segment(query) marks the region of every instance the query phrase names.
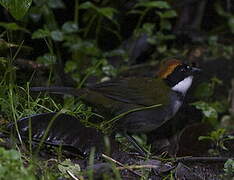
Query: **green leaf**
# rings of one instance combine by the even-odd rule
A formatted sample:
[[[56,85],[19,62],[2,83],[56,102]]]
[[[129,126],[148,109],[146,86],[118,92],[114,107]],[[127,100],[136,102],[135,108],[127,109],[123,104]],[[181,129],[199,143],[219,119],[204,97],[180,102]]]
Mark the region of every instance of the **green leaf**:
[[[101,15],[109,19],[112,19],[114,14],[115,12],[116,14],[117,10],[113,8],[108,7],[100,8],[94,5],[93,3],[89,2],[84,2],[86,3],[82,3],[79,7],[79,9],[92,9],[99,13]]]
[[[213,140],[213,138],[209,136],[199,136],[198,139],[199,141],[206,140]]]
[[[106,66],[105,64],[102,68],[102,70],[106,75],[111,76],[116,76],[117,75],[117,71],[112,65],[108,64]]]
[[[34,23],[40,22],[39,21],[42,17],[42,10],[43,12],[42,8],[39,8],[35,6],[36,7],[32,7],[30,8],[28,13],[30,18],[32,19]]]
[[[18,44],[10,43],[2,39],[0,39],[0,50],[1,52],[7,50],[5,49],[14,48],[16,49],[20,47],[21,48],[25,50],[30,51],[31,49],[31,47],[25,46]]]
[[[10,23],[0,22],[0,26],[6,28],[4,29],[15,31],[20,30],[28,33],[30,32],[26,29],[20,26],[15,23]]]
[[[225,12],[219,3],[215,3],[215,8],[217,13],[221,16],[225,17],[229,17],[231,15],[227,12]]]
[[[96,7],[93,3],[89,2],[85,2],[81,4],[80,3],[79,9],[96,9]]]
[[[37,62],[45,65],[52,65],[56,63],[56,56],[55,56],[52,54],[47,53],[47,54],[42,55],[44,56],[39,56],[36,60]]]
[[[162,18],[173,18],[177,16],[177,14],[175,10],[168,10],[164,12],[157,12],[158,15]]]
[[[97,8],[98,13],[105,17],[109,19],[112,19],[115,12],[116,14],[117,12],[114,8],[110,8],[108,7],[106,8]]]
[[[233,175],[234,171],[234,160],[233,159],[229,159],[225,162],[224,167],[225,174],[226,173],[230,175]]]
[[[224,134],[225,134],[226,130],[222,128],[218,128],[220,129],[215,130],[210,133],[210,138],[211,136],[213,140],[216,141],[217,141],[223,138]]]
[[[199,99],[208,98],[212,96],[214,91],[214,90],[210,83],[206,82],[202,82],[204,83],[199,84],[196,89],[194,95],[195,97]]]
[[[74,61],[67,61],[65,65],[65,72],[68,73],[75,71],[77,68],[77,63]]]
[[[157,49],[159,53],[162,53],[166,52],[167,48],[167,45],[163,44],[165,45],[161,45],[157,47]]]
[[[78,31],[78,25],[75,23],[71,21],[64,23],[62,27],[63,32],[68,33],[73,33]]]
[[[20,153],[18,151],[14,150],[12,150],[8,151],[8,153],[9,159],[16,160],[20,160]]]
[[[206,117],[211,118],[217,119],[218,115],[217,116],[217,111],[207,103],[206,102],[198,101],[200,102],[196,102],[192,104],[195,105],[196,108],[202,110],[203,113]]]
[[[191,104],[194,105],[197,109],[202,110],[202,111],[205,116],[205,117],[213,119],[217,119],[218,115],[216,110],[207,103],[202,101],[199,101]]]
[[[128,14],[143,14],[143,11],[139,10],[134,10],[134,9],[130,11],[129,10]]]
[[[12,149],[13,150],[6,150],[1,147],[0,150],[0,163],[1,161],[0,168],[0,179],[2,180],[6,179],[7,180],[15,179],[18,180],[36,180],[36,178],[34,175],[35,172],[32,170],[32,166],[29,164],[28,163],[27,167],[28,168],[24,167],[23,161],[21,160],[21,156],[20,152],[17,151]]]
[[[218,79],[217,77],[213,77],[211,80],[211,81],[213,84],[213,86],[218,85],[222,85],[223,84],[222,80]]]
[[[161,30],[171,30],[172,26],[170,22],[171,21],[169,21],[165,19],[161,19],[160,24]]]
[[[219,101],[214,101],[216,102],[213,102],[209,105],[212,106],[218,113],[222,113],[228,110],[228,106],[224,106],[226,105],[224,104],[223,103]]]
[[[64,37],[62,32],[58,30],[54,30],[56,31],[52,31],[51,34],[51,38],[55,41],[63,41]]]
[[[10,12],[11,14],[15,19],[20,20],[26,13],[30,7],[32,2],[32,0],[0,0],[0,4]]]
[[[167,35],[160,32],[159,31],[156,35],[158,40],[163,41],[167,40],[171,40],[175,39],[175,36],[171,34],[169,34]]]
[[[47,37],[51,36],[50,35],[50,31],[46,29],[39,29],[32,34],[32,39],[39,39]]]
[[[68,171],[72,173],[73,175],[78,176],[79,176],[80,171],[81,169],[79,165],[72,162],[71,161],[70,159],[66,159],[66,160],[62,162],[59,165],[58,163],[58,168],[60,172],[61,172],[64,177],[69,178],[71,177],[68,175]]]
[[[137,6],[134,7],[140,7],[153,8],[168,9],[170,8],[170,6],[167,2],[163,1],[150,1],[146,2],[141,2],[135,5]]]
[[[155,29],[155,24],[149,23],[144,23],[142,28],[143,32],[145,32],[148,36],[152,36],[153,35],[154,27]]]
[[[62,0],[49,0],[48,3],[49,7],[53,9],[60,9],[58,8],[62,9],[66,7],[65,6]]]

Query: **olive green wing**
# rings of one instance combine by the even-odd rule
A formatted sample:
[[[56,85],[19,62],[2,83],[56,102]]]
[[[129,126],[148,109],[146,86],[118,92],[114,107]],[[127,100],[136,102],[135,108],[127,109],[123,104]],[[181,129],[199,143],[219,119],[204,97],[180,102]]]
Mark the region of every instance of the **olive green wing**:
[[[150,106],[158,104],[160,104],[164,105],[168,103],[169,97],[168,99],[168,95],[170,92],[170,88],[166,85],[164,81],[160,79],[145,78],[141,78],[137,77],[139,78],[129,78],[120,80],[104,82],[99,84],[94,85],[88,88],[89,90],[99,94],[103,96],[104,97],[112,99],[120,102],[138,105],[145,106]]]

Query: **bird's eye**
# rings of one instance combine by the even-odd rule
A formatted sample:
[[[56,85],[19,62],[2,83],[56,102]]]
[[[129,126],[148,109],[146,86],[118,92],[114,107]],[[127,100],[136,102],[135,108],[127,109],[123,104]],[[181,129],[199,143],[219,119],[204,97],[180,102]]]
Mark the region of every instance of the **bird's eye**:
[[[191,67],[188,65],[183,67],[179,70],[182,72],[185,72],[189,70],[190,70]]]

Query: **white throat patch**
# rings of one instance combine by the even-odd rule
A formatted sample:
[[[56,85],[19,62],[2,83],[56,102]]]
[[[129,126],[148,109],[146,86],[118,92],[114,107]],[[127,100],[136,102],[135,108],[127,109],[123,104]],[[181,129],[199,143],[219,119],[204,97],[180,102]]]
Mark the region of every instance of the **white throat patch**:
[[[184,94],[185,94],[190,87],[192,83],[193,79],[193,76],[188,76],[188,77],[181,81],[173,87],[172,86],[172,90],[180,92]]]

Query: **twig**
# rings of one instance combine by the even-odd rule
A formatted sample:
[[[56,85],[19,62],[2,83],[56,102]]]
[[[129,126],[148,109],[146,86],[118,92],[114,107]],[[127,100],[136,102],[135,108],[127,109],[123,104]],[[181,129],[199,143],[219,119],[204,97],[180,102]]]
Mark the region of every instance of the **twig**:
[[[230,113],[233,117],[234,115],[234,77],[231,81],[232,87],[229,93],[229,98],[228,98],[230,103],[230,107],[231,106],[229,110]]]
[[[84,178],[79,178],[74,175],[73,173],[68,170],[66,171],[71,178],[75,180],[82,180]]]
[[[128,169],[127,170],[135,175],[139,176],[139,177],[143,178],[145,177],[140,174],[134,171],[130,168],[119,162],[108,156],[104,154],[102,154],[102,157],[108,160],[113,162],[118,165],[124,168],[124,169]]]
[[[227,161],[229,159],[234,159],[234,157],[178,157],[180,158],[176,158],[176,162],[198,162],[211,163],[221,162],[220,163]]]
[[[155,165],[132,165],[132,166],[118,167],[116,168],[120,170],[126,169],[126,167],[130,169],[144,169],[142,168],[155,169],[159,167]]]
[[[14,63],[14,64],[20,68],[24,69],[37,70],[48,71],[49,69],[49,67],[45,65],[38,63],[35,62],[35,61],[24,59],[19,59],[19,58],[15,60]]]

